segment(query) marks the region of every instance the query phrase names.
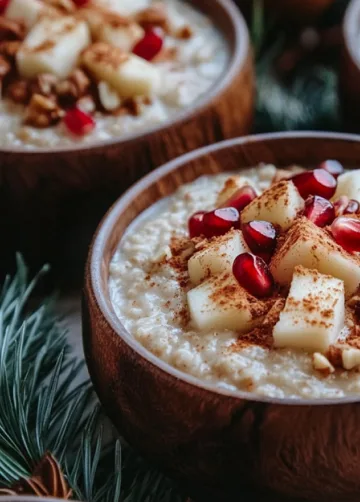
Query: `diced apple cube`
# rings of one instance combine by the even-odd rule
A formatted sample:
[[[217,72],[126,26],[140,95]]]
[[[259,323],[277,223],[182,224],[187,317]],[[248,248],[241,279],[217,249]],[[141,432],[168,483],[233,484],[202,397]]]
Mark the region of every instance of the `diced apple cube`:
[[[241,287],[235,279],[232,273],[225,272],[217,276],[212,277],[197,287],[189,291],[187,296],[189,309],[192,322],[196,329],[203,330],[233,330],[238,332],[245,333],[260,323],[266,313],[267,308],[263,302],[250,295],[246,290]]]
[[[287,233],[283,241],[279,243],[278,247],[270,263],[270,270],[276,282],[282,285],[289,285],[291,281],[294,269],[298,265],[317,270],[322,273],[330,275],[344,281],[347,295],[353,294],[357,289],[360,283],[360,258],[347,252],[340,246],[336,244],[326,231],[318,227],[306,218],[300,218]]]
[[[219,193],[216,202],[216,206],[220,207],[221,206],[244,185],[248,185],[254,188],[252,184],[250,179],[243,176],[236,176],[236,175],[228,178],[225,182],[223,187]]]
[[[22,22],[25,27],[28,30],[37,22],[41,15],[45,13],[50,14],[56,14],[56,10],[40,1],[41,0],[10,0],[7,8],[5,12],[5,17],[11,20]]]
[[[102,26],[98,36],[98,39],[111,45],[119,48],[127,52],[131,52],[136,43],[143,38],[145,32],[143,28],[135,22],[123,23],[114,20]]]
[[[64,16],[55,19],[49,18],[43,18],[37,22],[27,36],[16,56],[18,70],[21,76],[28,78],[33,78],[42,73],[50,73],[61,78],[66,78],[71,72],[77,64],[80,53],[90,42],[90,35],[86,23],[71,16]]]
[[[342,358],[343,366],[346,370],[350,370],[356,368],[360,366],[360,350],[356,348],[352,347],[346,347],[342,352]]]
[[[231,272],[233,263],[236,258],[239,254],[250,251],[240,230],[232,230],[226,234],[216,238],[206,243],[203,248],[196,252],[188,261],[188,270],[191,282],[196,285],[200,283],[205,278],[211,275],[215,275],[225,271]]]
[[[335,368],[334,367],[331,363],[323,354],[317,352],[313,354],[313,365],[314,369],[318,371],[324,375],[324,376],[328,376],[330,374],[335,372]]]
[[[254,220],[264,220],[280,226],[284,230],[288,229],[300,212],[304,207],[304,201],[292,181],[284,180],[272,186],[261,195],[252,201],[241,213],[241,221],[244,223]]]
[[[333,200],[336,200],[342,196],[346,196],[350,199],[354,199],[360,201],[360,169],[356,170],[350,171],[339,176],[337,181],[338,181],[337,187],[334,197],[333,195]]]
[[[284,347],[304,349],[311,351],[318,351],[325,352],[337,339],[344,326],[345,318],[344,282],[331,276],[321,274],[316,270],[310,270],[298,265],[295,269],[289,294],[286,301],[284,310],[280,313],[280,318],[274,329],[273,334],[275,347]]]

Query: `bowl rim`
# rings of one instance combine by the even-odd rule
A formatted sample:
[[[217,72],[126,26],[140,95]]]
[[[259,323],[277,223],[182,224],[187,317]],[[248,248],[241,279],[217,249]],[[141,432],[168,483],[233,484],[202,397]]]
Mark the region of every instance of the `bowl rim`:
[[[175,125],[179,126],[189,120],[193,119],[195,115],[204,111],[213,100],[227,89],[236,76],[240,69],[244,68],[248,54],[250,50],[250,37],[246,22],[240,10],[232,0],[210,0],[218,3],[232,24],[234,37],[234,41],[233,48],[230,52],[229,60],[224,71],[212,85],[208,91],[203,94],[200,98],[194,102],[194,106],[187,106],[181,111],[164,122],[145,130],[127,134],[119,138],[113,138],[84,145],[78,144],[55,147],[38,148],[30,149],[22,146],[16,147],[0,147],[0,154],[20,154],[28,156],[37,155],[63,153],[70,153],[91,152],[95,150],[104,148],[131,144],[133,142],[147,139],[152,135]],[[219,28],[215,20],[211,17],[216,27]],[[185,0],[186,2],[191,4],[191,0]],[[222,34],[224,30],[220,30]]]
[[[360,0],[351,0],[348,5],[346,9],[342,25],[343,37],[345,46],[352,60],[359,70],[360,72],[360,54],[357,50],[358,46],[356,42],[356,37],[354,37],[355,32],[360,36],[360,32],[358,23],[360,19]]]
[[[349,396],[341,398],[312,399],[292,398],[271,398],[267,396],[261,396],[250,392],[221,388],[212,383],[203,381],[195,376],[182,372],[156,356],[148,350],[130,334],[117,316],[110,303],[102,293],[103,252],[107,241],[120,215],[133,199],[157,180],[178,167],[207,154],[247,143],[253,143],[265,141],[274,141],[282,139],[299,139],[303,138],[348,141],[360,143],[360,135],[341,133],[302,131],[296,132],[268,133],[256,135],[251,135],[224,141],[200,148],[177,158],[156,169],[141,179],[126,191],[113,205],[108,211],[100,223],[93,240],[88,258],[89,282],[97,304],[105,320],[116,334],[136,353],[158,369],[183,382],[215,395],[256,402],[283,405],[309,406],[330,405],[338,405],[358,402],[360,397]],[[83,333],[83,337],[87,336]]]

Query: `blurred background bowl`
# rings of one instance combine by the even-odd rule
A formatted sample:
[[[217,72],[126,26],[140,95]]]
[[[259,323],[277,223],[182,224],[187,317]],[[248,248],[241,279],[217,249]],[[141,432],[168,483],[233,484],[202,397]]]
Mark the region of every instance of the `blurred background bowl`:
[[[81,280],[82,268],[91,237],[102,214],[123,191],[135,181],[155,167],[179,155],[215,141],[248,133],[251,128],[253,116],[254,88],[253,68],[248,31],[244,19],[231,0],[192,0],[192,5],[208,15],[228,41],[230,57],[226,70],[220,79],[205,96],[166,123],[142,133],[128,136],[123,139],[104,142],[91,146],[29,151],[21,148],[0,150],[0,234],[3,242],[7,242],[1,249],[0,271],[9,271],[15,250],[23,252],[28,263],[37,269],[45,261],[49,261],[58,272],[57,279],[76,282]]]
[[[164,362],[145,349],[125,328],[113,310],[108,294],[108,277],[109,263],[126,228],[140,213],[162,197],[172,194],[183,183],[192,181],[201,175],[236,170],[263,162],[283,167],[293,164],[309,167],[329,158],[337,159],[347,167],[360,166],[360,136],[306,132],[262,135],[228,141],[198,150],[173,161],[144,178],[115,203],[102,222],[93,243],[88,260],[83,307],[83,340],[88,367],[97,393],[108,414],[120,432],[139,451],[160,465],[194,492],[206,494],[204,500],[212,500],[212,495],[217,494],[217,500],[241,500],[249,486],[253,499],[259,501],[262,491],[266,493],[263,500],[281,500],[281,496],[316,502],[323,499],[329,502],[359,501],[360,489],[360,465],[358,461],[360,448],[360,404],[354,397],[334,400],[272,399],[245,392],[226,390],[182,372]],[[259,489],[259,497],[253,492]]]

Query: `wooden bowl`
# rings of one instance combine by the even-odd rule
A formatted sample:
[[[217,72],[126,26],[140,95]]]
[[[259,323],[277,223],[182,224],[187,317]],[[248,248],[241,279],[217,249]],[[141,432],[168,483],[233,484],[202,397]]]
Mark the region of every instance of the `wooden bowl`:
[[[136,449],[155,460],[171,474],[194,489],[220,494],[217,500],[238,500],[245,489],[255,486],[274,494],[274,500],[278,501],[280,495],[315,501],[321,498],[328,502],[358,500],[360,489],[360,427],[360,404],[352,399],[306,401],[298,399],[271,399],[244,392],[223,390],[173,368],[149,352],[128,333],[112,309],[107,287],[109,263],[125,229],[140,213],[161,198],[174,192],[178,186],[205,174],[237,169],[263,162],[286,166],[293,163],[308,166],[329,158],[335,158],[348,167],[359,165],[360,153],[360,136],[306,132],[255,136],[223,142],[183,156],[158,169],[140,181],[115,203],[102,222],[94,239],[87,264],[83,310],[83,340],[88,367],[98,395],[117,428]]]
[[[264,4],[269,11],[273,11],[282,18],[290,21],[296,24],[301,24],[313,22],[317,18],[335,1],[333,0],[265,0]],[[253,0],[236,0],[239,7],[247,13],[251,12]]]
[[[340,93],[343,116],[348,129],[355,132],[360,132],[360,126],[360,55],[359,45],[360,37],[360,0],[352,0],[349,4],[344,18],[343,27],[343,38],[344,42],[340,73]]]
[[[253,68],[248,31],[244,19],[230,0],[191,0],[192,4],[209,15],[229,43],[230,59],[226,70],[218,83],[202,98],[172,119],[143,133],[130,135],[120,140],[107,141],[84,147],[79,146],[31,151],[20,148],[0,150],[0,206],[2,243],[6,242],[6,254],[3,245],[0,269],[4,268],[5,254],[12,258],[14,250],[22,250],[29,261],[39,267],[47,259],[71,276],[85,259],[89,242],[102,214],[126,188],[155,167],[177,156],[207,144],[244,134],[250,131],[253,115],[254,85]]]

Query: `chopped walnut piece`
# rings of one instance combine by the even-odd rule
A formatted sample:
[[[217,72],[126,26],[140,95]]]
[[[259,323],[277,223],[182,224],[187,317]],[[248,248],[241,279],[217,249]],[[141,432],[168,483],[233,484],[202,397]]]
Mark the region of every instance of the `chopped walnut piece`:
[[[90,86],[90,80],[84,72],[80,69],[76,69],[67,79],[57,83],[55,90],[61,104],[65,106],[68,106],[73,104],[88,93]]]
[[[71,0],[47,0],[47,4],[48,4],[56,9],[60,10],[61,12],[68,13],[73,13],[77,10],[76,9],[75,3]]]
[[[50,74],[42,74],[37,76],[35,80],[30,84],[30,90],[31,94],[38,94],[49,97],[54,95],[56,83],[57,83],[57,79],[54,75]]]
[[[170,27],[169,20],[166,8],[164,4],[160,2],[158,2],[138,12],[135,17],[136,22],[141,25],[145,29],[156,26],[160,27],[166,32],[170,32]]]
[[[15,40],[13,41],[6,41],[0,42],[0,55],[1,55],[12,61],[14,60],[17,53],[21,45],[21,41]]]
[[[18,39],[22,40],[25,35],[25,28],[22,23],[11,20],[4,17],[0,16],[0,41],[7,41],[11,40]]]
[[[193,31],[191,27],[188,25],[186,25],[181,27],[176,31],[175,36],[180,39],[186,40],[190,39],[193,35]]]
[[[10,73],[11,69],[11,65],[4,57],[0,55],[0,82]]]
[[[7,95],[10,99],[16,103],[21,104],[25,104],[29,101],[30,95],[29,82],[25,80],[16,80],[10,84],[7,88]]]
[[[45,128],[51,125],[55,124],[63,117],[64,113],[54,100],[39,94],[34,94],[25,112],[24,121],[25,124],[40,128]]]

